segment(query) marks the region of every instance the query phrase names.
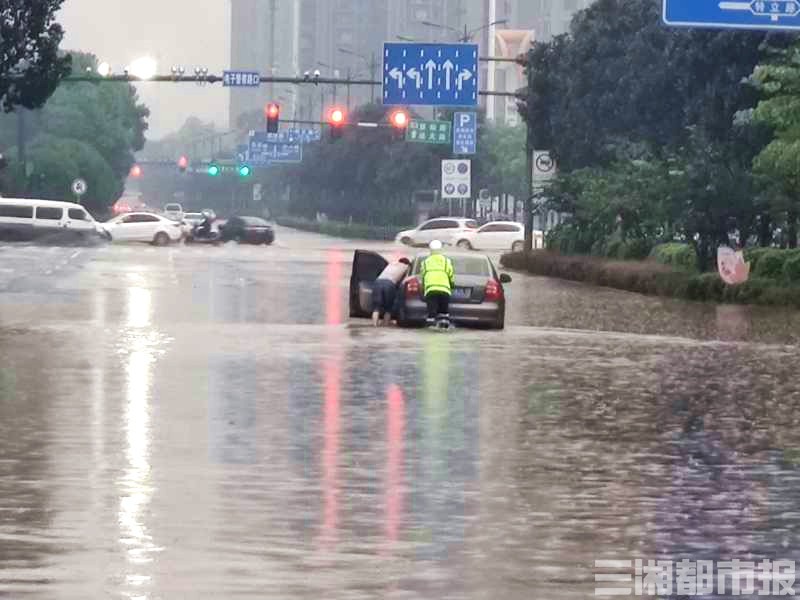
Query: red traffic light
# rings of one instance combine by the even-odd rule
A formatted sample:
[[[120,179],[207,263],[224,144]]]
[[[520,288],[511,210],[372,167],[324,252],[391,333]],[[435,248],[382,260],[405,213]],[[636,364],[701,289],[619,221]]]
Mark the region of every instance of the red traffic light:
[[[134,178],[138,178],[142,175],[142,171],[141,167],[137,164],[134,164],[131,168],[130,172],[130,176]]]
[[[402,110],[397,110],[392,113],[390,117],[390,121],[393,126],[400,129],[403,129],[407,127],[409,122],[409,116],[407,112]]]
[[[183,170],[187,169],[188,165],[188,158],[185,156],[181,156],[178,160],[178,167],[182,170]]]
[[[273,119],[278,119],[280,112],[280,108],[278,104],[274,103],[269,103],[266,108],[266,114],[268,118]]]
[[[329,120],[331,124],[338,125],[343,124],[345,120],[345,114],[343,109],[337,107],[330,110]]]

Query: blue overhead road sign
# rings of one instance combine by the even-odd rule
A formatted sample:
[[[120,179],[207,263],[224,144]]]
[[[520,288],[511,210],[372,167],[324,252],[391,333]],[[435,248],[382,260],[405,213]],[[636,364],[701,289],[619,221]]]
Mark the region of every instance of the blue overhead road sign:
[[[437,44],[385,43],[383,63],[383,105],[473,106],[478,104],[478,46],[474,44]]]
[[[743,0],[731,1],[709,0],[663,0],[663,20],[667,25],[690,27],[704,27],[738,29],[755,29],[800,30],[800,0]]]
[[[276,134],[270,134],[263,132],[257,132],[254,136],[250,137],[248,152],[249,163],[253,166],[261,166],[268,165],[272,163],[298,163],[302,161],[302,146],[299,141],[293,142],[287,141],[288,135],[283,141],[279,141]]]
[[[260,84],[260,75],[258,72],[244,71],[226,71],[223,72],[223,77],[222,79],[224,87],[258,87]]]
[[[471,112],[456,112],[453,117],[454,121],[453,126],[453,154],[475,154],[477,143],[477,113]]]

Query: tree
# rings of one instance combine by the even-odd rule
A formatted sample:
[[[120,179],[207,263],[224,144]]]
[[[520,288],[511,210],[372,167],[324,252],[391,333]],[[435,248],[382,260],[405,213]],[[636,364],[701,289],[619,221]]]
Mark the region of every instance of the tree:
[[[5,110],[10,111],[19,106],[31,109],[40,107],[54,91],[62,78],[70,72],[70,57],[58,54],[58,48],[63,36],[63,30],[60,25],[54,22],[55,14],[61,7],[63,0],[5,0],[0,7],[0,99]]]

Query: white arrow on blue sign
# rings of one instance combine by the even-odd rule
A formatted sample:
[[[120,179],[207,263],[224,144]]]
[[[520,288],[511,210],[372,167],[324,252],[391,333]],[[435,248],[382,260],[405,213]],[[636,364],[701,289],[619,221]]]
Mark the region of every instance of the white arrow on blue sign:
[[[403,105],[456,106],[475,107],[478,102],[478,46],[474,44],[439,44],[385,43],[383,57],[383,105]]]
[[[734,29],[748,29],[765,30],[769,29],[786,30],[800,30],[800,0],[757,0],[731,1],[709,0],[663,0],[663,20],[668,25],[688,27],[704,27]]]

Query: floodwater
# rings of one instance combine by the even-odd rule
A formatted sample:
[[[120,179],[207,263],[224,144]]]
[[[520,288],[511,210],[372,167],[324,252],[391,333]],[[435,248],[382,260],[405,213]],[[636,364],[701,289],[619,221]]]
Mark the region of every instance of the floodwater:
[[[586,598],[594,595],[597,559],[797,559],[800,539],[800,319],[797,312],[682,303],[517,274],[508,286],[508,326],[503,332],[460,330],[445,334],[370,327],[347,319],[347,288],[354,244],[280,229],[275,247],[70,248],[0,247],[0,597],[45,599],[424,598]],[[391,244],[369,246],[389,256],[403,251]]]

